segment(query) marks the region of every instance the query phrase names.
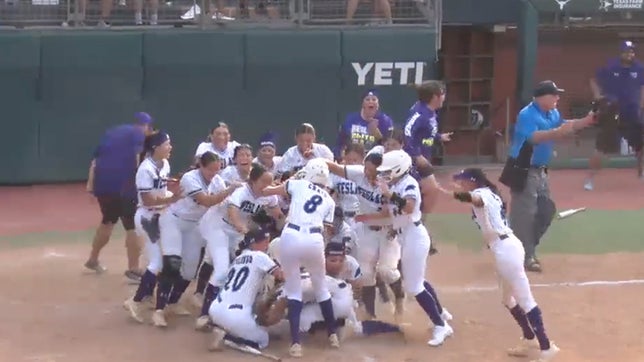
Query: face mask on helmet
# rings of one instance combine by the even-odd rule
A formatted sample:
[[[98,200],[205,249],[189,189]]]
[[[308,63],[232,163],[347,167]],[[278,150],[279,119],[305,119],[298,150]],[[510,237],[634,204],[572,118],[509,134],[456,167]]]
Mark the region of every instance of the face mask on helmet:
[[[379,181],[383,181],[387,183],[390,183],[393,179],[392,174],[392,170],[391,169],[389,170],[378,171],[377,174],[377,178]]]

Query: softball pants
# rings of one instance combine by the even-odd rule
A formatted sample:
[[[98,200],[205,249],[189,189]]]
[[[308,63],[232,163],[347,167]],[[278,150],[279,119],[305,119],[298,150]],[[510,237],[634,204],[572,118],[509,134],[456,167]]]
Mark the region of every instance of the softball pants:
[[[518,304],[525,313],[531,311],[537,304],[532,294],[528,278],[524,268],[524,262],[525,252],[521,241],[513,234],[509,234],[494,241],[489,244],[491,252],[493,253],[496,270],[499,278],[499,282],[502,292],[503,303],[510,309],[514,307]]]
[[[379,230],[375,230],[368,225],[361,223],[356,225],[359,246],[356,252],[356,256],[363,274],[363,286],[372,286],[376,285],[376,275],[378,274],[386,284],[390,284],[400,279],[401,274],[397,268],[398,262],[401,257],[401,247],[397,240],[388,236],[389,226],[378,226]]]

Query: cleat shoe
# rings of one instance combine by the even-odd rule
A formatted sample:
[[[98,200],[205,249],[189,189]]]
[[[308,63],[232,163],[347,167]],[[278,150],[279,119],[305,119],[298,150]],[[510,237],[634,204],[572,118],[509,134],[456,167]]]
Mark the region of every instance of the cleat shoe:
[[[445,321],[450,321],[454,318],[453,317],[449,311],[445,308],[443,308],[443,310],[441,314],[441,318]]]
[[[92,270],[98,274],[101,274],[107,271],[107,268],[103,267],[99,262],[94,262],[88,261],[84,264],[85,268]]]
[[[140,314],[141,304],[140,302],[136,302],[132,299],[134,298],[130,298],[125,301],[123,305],[125,309],[129,312],[130,316],[136,321],[140,323],[144,323],[144,319],[143,318]]]
[[[330,335],[329,336],[328,338],[330,346],[333,348],[340,348],[340,342],[337,334],[335,333],[334,333]]]
[[[297,343],[294,344],[293,343],[289,349],[289,354],[290,356],[295,358],[299,358],[303,357],[302,347],[301,344]]]
[[[207,331],[209,328],[210,324],[210,320],[209,316],[205,315],[206,316],[201,316],[197,318],[195,325],[195,330],[202,331]]]
[[[222,350],[224,338],[225,338],[226,332],[223,330],[219,328],[214,328],[212,332],[213,336],[213,338],[211,342],[208,347],[209,352],[210,351],[218,351]]]
[[[445,340],[449,337],[453,335],[453,329],[446,322],[444,326],[435,326],[433,330],[433,334],[432,338],[427,343],[431,346],[436,347],[442,345]]]
[[[167,324],[165,316],[164,310],[155,310],[152,315],[152,322],[154,326],[158,327],[163,328],[167,327]]]
[[[530,362],[546,362],[551,360],[560,350],[552,341],[550,344],[550,348],[547,350],[541,350],[539,358],[535,360],[534,360]]]
[[[536,338],[529,340],[522,337],[518,345],[507,350],[507,355],[514,357],[527,357],[531,350],[535,350],[539,348],[538,342],[537,342]]]

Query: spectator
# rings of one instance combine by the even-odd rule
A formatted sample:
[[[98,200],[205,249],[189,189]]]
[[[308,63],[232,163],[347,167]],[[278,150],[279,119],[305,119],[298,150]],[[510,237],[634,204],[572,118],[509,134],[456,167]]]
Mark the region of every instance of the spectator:
[[[341,159],[344,150],[348,144],[355,143],[362,144],[367,151],[376,145],[380,144],[382,140],[390,135],[394,127],[392,118],[380,111],[378,93],[373,89],[368,91],[363,95],[361,111],[349,114],[340,128],[335,153],[336,159]]]
[[[102,220],[95,233],[90,254],[85,267],[99,273],[106,271],[99,261],[99,253],[109,241],[115,224],[120,219],[123,226],[126,231],[126,243],[128,262],[128,268],[125,274],[128,278],[136,281],[140,280],[141,274],[139,267],[140,246],[139,241],[134,229],[134,216],[137,205],[136,197],[135,176],[139,160],[139,155],[143,150],[145,136],[151,133],[152,117],[143,111],[135,114],[135,123],[117,126],[108,130],[103,136],[99,145],[94,153],[87,185],[87,190],[97,198],[102,216]]]
[[[100,19],[97,26],[105,28],[110,26],[109,20],[111,15],[113,4],[113,0],[100,0],[101,4],[101,12]],[[80,25],[84,25],[85,18],[86,16],[87,0],[77,0],[78,11],[80,18],[75,19]]]
[[[388,0],[374,0],[374,16],[379,18],[380,14],[384,15],[385,20],[387,24],[393,24],[392,17],[391,5]],[[352,24],[354,16],[360,2],[360,0],[348,0],[347,7],[347,23]]]
[[[149,0],[149,4],[151,13],[149,21],[149,25],[158,25],[158,14],[159,0]],[[143,9],[143,0],[134,0],[135,12],[135,25],[143,25],[142,11]]]

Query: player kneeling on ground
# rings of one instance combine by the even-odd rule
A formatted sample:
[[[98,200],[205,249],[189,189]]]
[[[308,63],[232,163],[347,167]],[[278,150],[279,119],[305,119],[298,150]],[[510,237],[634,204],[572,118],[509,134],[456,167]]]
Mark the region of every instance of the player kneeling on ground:
[[[357,280],[353,277],[360,274],[356,260],[346,255],[346,250],[343,244],[331,242],[325,247],[326,263],[326,272],[325,283],[331,295],[331,301],[339,326],[351,326],[356,335],[372,335],[381,333],[402,332],[399,326],[376,320],[357,321],[355,310],[356,304],[352,285],[357,285]],[[313,333],[325,329],[325,321],[319,306],[315,301],[315,296],[309,274],[305,272],[301,276],[301,280],[303,295],[303,306],[301,314],[300,332]],[[284,321],[286,316],[287,302],[280,288],[279,289],[264,300],[264,306],[260,309],[266,312],[262,315],[258,315],[258,319],[262,325],[279,327],[278,323]],[[279,243],[279,238],[271,242],[270,248],[272,252],[277,249],[275,243]],[[279,255],[274,253],[273,258],[279,260]]]
[[[244,238],[240,245],[241,252],[233,261],[228,271],[226,282],[215,300],[210,306],[209,315],[215,327],[213,330],[214,338],[208,349],[217,350],[221,349],[223,341],[228,340],[238,345],[246,345],[256,349],[262,349],[268,347],[269,337],[267,331],[256,322],[253,307],[257,296],[264,285],[263,280],[265,276],[270,274],[278,280],[282,280],[282,272],[279,266],[266,253],[269,242],[269,232],[259,228],[254,228],[245,234]]]
[[[560,350],[546,335],[541,311],[532,294],[529,282],[523,264],[525,253],[522,243],[508,226],[506,219],[506,208],[497,188],[485,175],[481,169],[475,168],[468,168],[454,175],[453,179],[458,187],[457,191],[450,193],[455,199],[472,204],[474,220],[481,230],[484,240],[494,256],[496,273],[499,277],[503,298],[503,302],[523,331],[523,342],[519,347],[508,350],[510,356],[526,357],[530,347],[536,347],[535,338],[541,350],[540,358],[532,362],[541,362],[548,361]]]

